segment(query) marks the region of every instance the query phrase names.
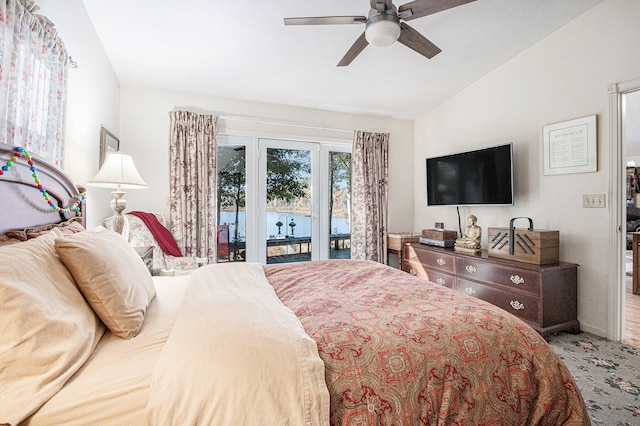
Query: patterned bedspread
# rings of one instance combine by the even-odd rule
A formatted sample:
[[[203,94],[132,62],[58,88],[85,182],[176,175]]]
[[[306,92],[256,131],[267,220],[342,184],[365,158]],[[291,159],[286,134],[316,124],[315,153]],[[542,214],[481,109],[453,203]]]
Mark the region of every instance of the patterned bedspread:
[[[569,372],[540,335],[512,315],[494,306],[375,262],[346,260],[331,260],[288,264],[265,265],[265,273],[279,297],[298,316],[307,332],[317,343],[319,354],[325,364],[325,376],[331,399],[331,425],[589,425],[590,421],[582,398]]]

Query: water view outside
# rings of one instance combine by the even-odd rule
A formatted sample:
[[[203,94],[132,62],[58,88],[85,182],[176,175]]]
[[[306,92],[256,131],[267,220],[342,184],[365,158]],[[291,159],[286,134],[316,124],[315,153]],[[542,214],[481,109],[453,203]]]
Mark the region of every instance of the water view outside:
[[[289,255],[305,253],[305,258],[299,257],[296,260],[306,260],[306,253],[311,259],[311,219],[309,215],[312,207],[311,190],[311,150],[305,149],[267,148],[266,169],[266,180],[267,222],[272,218],[276,217],[275,228],[268,223],[267,234],[266,255],[267,263],[295,260]],[[286,236],[300,238],[304,237],[306,241],[298,241],[296,245],[288,244],[288,241],[281,237]],[[282,213],[282,211],[297,212],[299,221]],[[279,240],[273,241],[277,236],[277,227],[280,227],[280,233]],[[303,226],[308,229],[303,230]]]
[[[287,236],[291,235],[291,229],[288,225],[293,218],[295,225],[294,230],[294,236],[299,237],[311,237],[311,216],[298,213],[289,213],[272,211],[267,213],[267,235],[270,239],[278,236],[278,228],[275,224],[279,221],[283,223],[280,236]],[[350,234],[350,229],[348,218],[339,217],[332,218],[332,234]],[[230,236],[234,236],[235,211],[222,211],[220,214],[220,224],[229,224],[230,228]],[[238,234],[243,242],[246,235],[245,226],[245,211],[239,211],[239,220]]]

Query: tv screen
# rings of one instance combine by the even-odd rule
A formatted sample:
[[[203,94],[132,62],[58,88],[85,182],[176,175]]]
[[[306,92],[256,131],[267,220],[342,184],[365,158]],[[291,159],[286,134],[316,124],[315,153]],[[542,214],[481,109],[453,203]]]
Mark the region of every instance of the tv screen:
[[[512,143],[503,145],[438,157],[427,158],[426,162],[427,182],[427,205],[513,205]]]

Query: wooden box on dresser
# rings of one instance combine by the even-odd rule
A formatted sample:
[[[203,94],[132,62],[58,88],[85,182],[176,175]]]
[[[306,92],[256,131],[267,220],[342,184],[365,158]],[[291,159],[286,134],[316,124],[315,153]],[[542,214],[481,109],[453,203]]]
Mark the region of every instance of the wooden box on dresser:
[[[420,244],[404,244],[402,270],[425,279],[491,303],[521,318],[544,336],[562,331],[577,333],[581,330],[577,318],[577,264],[562,262],[550,265],[539,265],[492,257],[484,251],[479,255],[470,255],[457,253],[452,250]]]

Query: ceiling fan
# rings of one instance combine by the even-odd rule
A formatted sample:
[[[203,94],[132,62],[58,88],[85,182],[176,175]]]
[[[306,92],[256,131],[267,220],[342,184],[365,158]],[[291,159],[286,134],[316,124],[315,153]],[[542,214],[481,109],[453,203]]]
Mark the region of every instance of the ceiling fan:
[[[471,2],[476,0],[416,0],[403,5],[398,8],[389,0],[370,0],[371,8],[368,17],[362,16],[336,16],[314,17],[283,18],[285,25],[325,25],[348,24],[366,24],[365,31],[355,42],[336,66],[348,66],[368,44],[380,47],[389,46],[398,41],[429,59],[440,53],[441,49],[404,22],[436,13]]]

